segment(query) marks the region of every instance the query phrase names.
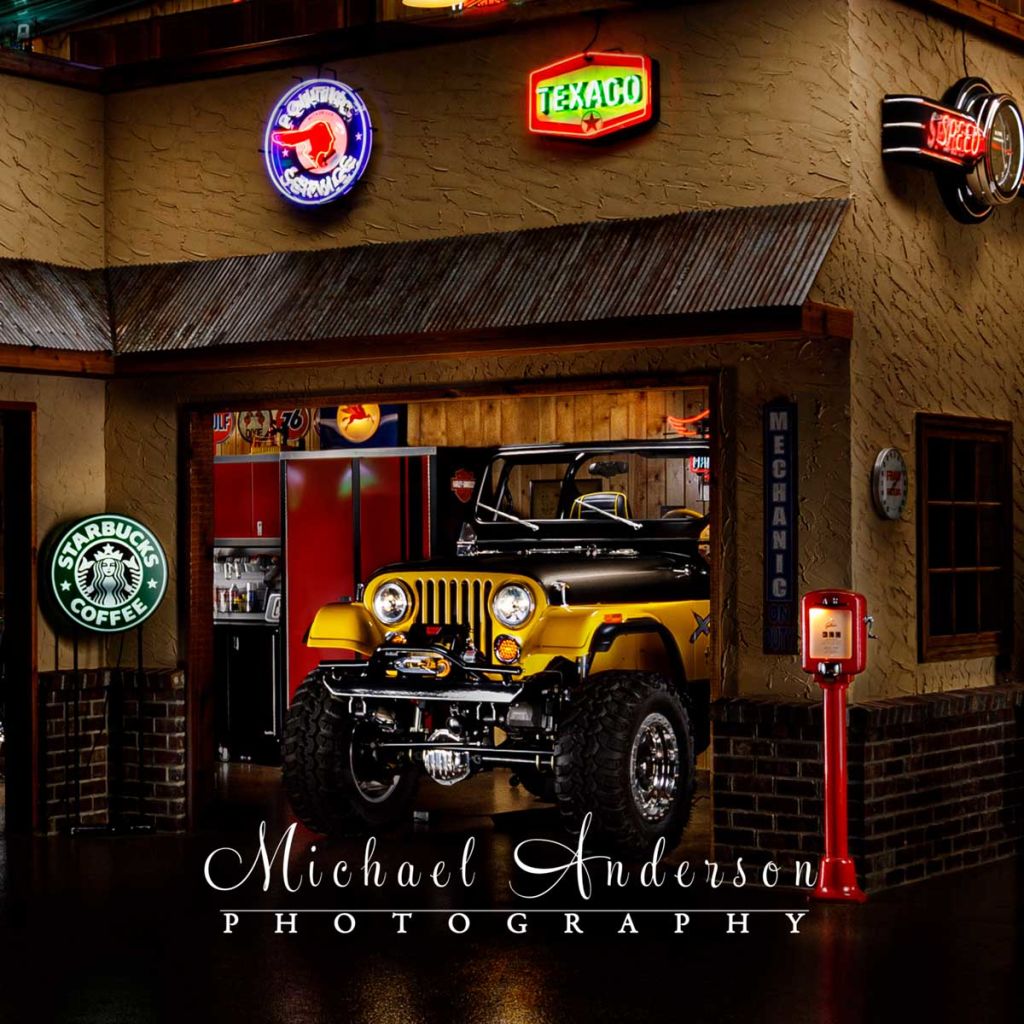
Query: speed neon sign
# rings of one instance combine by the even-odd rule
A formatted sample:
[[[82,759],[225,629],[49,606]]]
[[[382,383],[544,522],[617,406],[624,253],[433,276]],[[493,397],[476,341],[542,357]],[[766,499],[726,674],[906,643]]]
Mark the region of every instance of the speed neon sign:
[[[642,55],[601,52],[576,54],[531,72],[529,78],[529,131],[534,134],[586,140],[602,138],[653,121],[655,106],[655,76],[652,58]]]
[[[995,208],[1013,202],[1024,183],[1024,116],[1015,100],[1007,94],[995,92],[983,78],[967,77],[954,84],[939,101],[918,95],[886,95],[882,103],[882,153],[885,158],[918,164],[934,171],[939,192],[949,212],[962,223],[978,223],[989,217]]]

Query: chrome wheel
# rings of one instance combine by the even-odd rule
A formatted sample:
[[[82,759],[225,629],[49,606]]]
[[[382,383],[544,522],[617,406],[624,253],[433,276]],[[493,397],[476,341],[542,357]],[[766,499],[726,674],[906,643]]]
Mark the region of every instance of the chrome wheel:
[[[680,769],[679,748],[675,730],[669,720],[662,714],[654,712],[646,716],[637,730],[633,740],[630,758],[630,784],[634,803],[645,821],[656,822],[666,818],[671,812],[675,801]]]

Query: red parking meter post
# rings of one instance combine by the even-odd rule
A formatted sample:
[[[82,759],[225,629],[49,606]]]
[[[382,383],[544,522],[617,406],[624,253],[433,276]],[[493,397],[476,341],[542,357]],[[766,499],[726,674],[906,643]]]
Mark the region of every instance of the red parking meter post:
[[[865,670],[869,621],[864,596],[844,589],[809,592],[802,600],[802,668],[813,675],[823,692],[824,719],[824,854],[820,863],[817,884],[812,896],[818,900],[863,903],[867,897],[858,885],[855,868],[848,849],[848,785],[846,733],[847,691],[855,675]]]

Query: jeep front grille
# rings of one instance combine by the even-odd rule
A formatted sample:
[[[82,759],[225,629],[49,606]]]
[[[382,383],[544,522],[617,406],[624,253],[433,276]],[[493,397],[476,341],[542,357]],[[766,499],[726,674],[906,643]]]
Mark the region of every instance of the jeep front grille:
[[[489,579],[453,580],[441,577],[433,578],[428,577],[415,580],[416,596],[419,610],[418,621],[426,626],[433,626],[457,624],[469,626],[476,646],[486,660],[490,661],[493,632],[490,610],[490,602],[494,583]]]

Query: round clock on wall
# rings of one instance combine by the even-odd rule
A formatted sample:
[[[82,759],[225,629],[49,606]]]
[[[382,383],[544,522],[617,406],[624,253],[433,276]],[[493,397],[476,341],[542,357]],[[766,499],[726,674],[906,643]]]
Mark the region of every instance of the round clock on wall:
[[[957,219],[967,222],[976,222],[987,218],[995,207],[1007,204],[1017,196],[1024,179],[1024,119],[1016,102],[1007,94],[993,92],[985,80],[975,77],[963,79],[947,93],[945,99],[957,110],[969,115],[976,123],[982,143],[972,165],[963,174],[963,169],[940,174],[939,185],[947,206]]]
[[[872,472],[872,495],[877,512],[883,518],[891,520],[900,520],[906,504],[908,488],[908,471],[906,463],[900,451],[893,447],[882,449],[877,455]]]

